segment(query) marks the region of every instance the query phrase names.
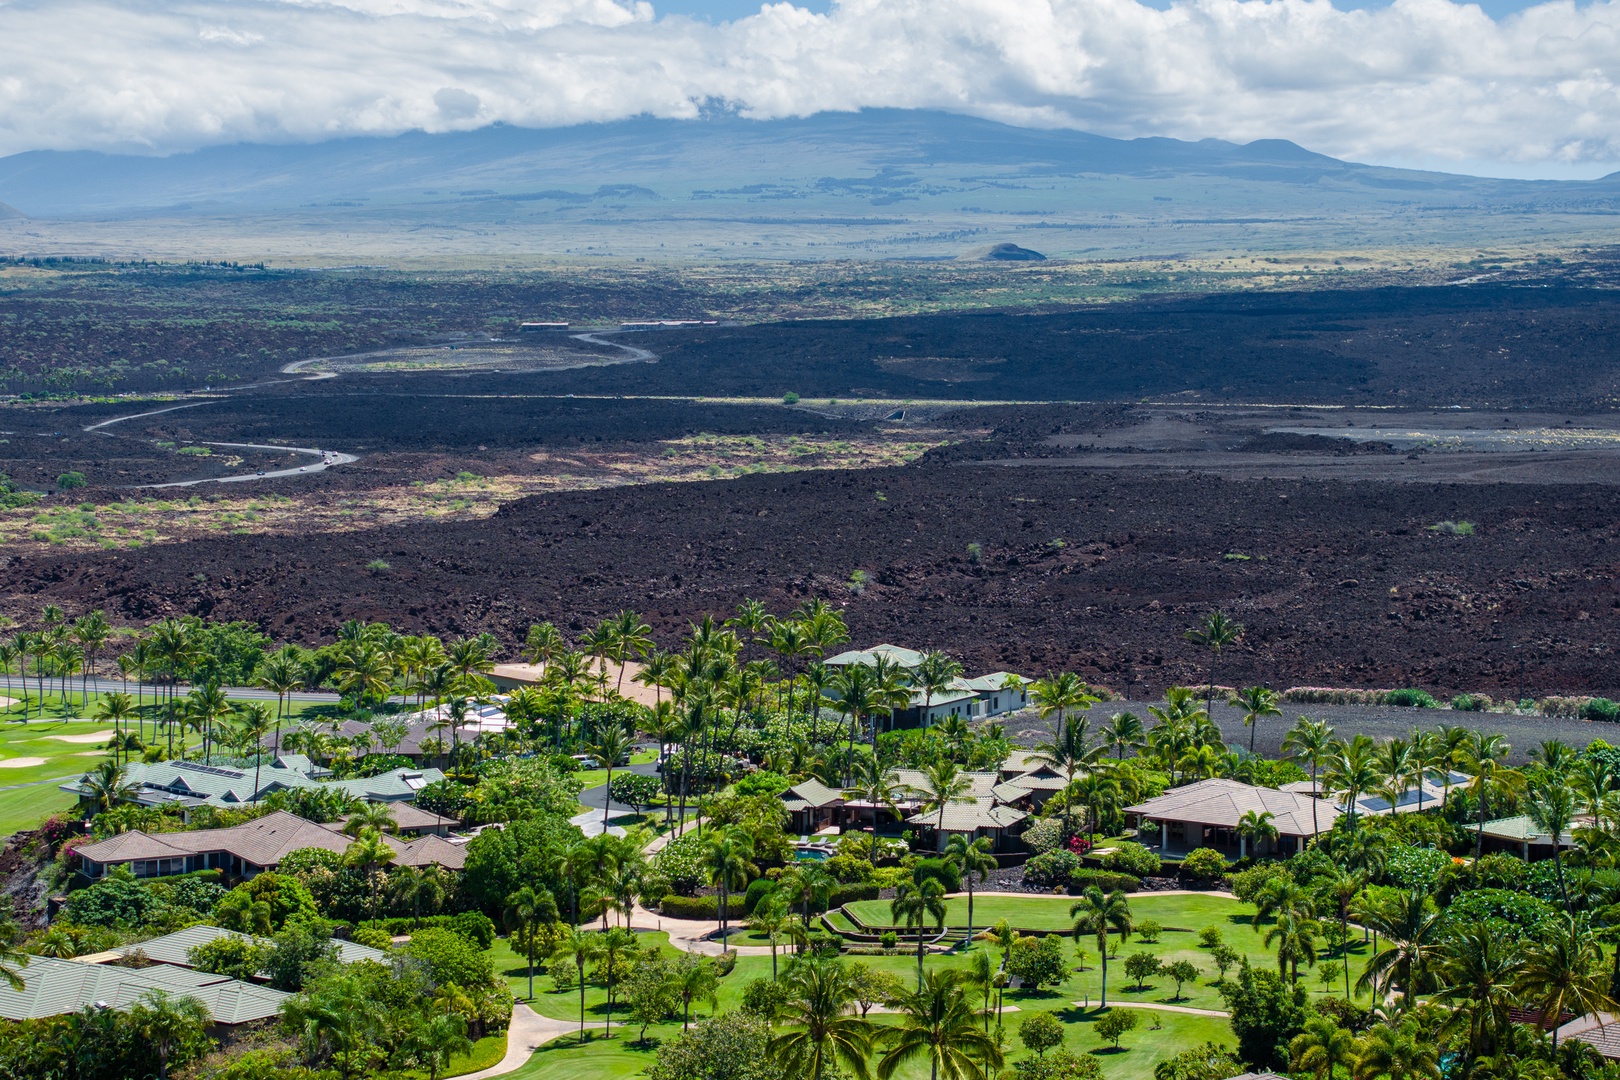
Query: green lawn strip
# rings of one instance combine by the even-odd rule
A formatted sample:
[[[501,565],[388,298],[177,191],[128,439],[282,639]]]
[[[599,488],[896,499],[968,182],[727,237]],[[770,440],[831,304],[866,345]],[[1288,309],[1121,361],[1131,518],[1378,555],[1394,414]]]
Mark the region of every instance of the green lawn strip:
[[[34,827],[43,819],[54,813],[70,809],[77,803],[76,797],[60,791],[53,785],[46,784],[0,792],[0,841],[21,830]]]
[[[1092,1025],[1104,1014],[1099,1010],[1088,1012],[1072,1009],[1055,1013],[1066,1025],[1065,1047],[1077,1054],[1090,1053],[1101,1063],[1106,1080],[1152,1080],[1155,1066],[1160,1062],[1209,1041],[1235,1047],[1235,1040],[1226,1019],[1160,1011],[1148,1016],[1147,1010],[1134,1010],[1140,1014],[1138,1028],[1122,1037],[1118,1051],[1092,1031]],[[1010,1044],[1018,1049],[1009,1055],[1009,1062],[1030,1056],[1017,1041],[1018,1013],[1003,1017]]]
[[[487,1036],[474,1042],[470,1054],[452,1056],[446,1069],[438,1074],[441,1080],[477,1072],[499,1063],[505,1056],[508,1041],[506,1031],[495,1035]],[[409,1080],[424,1080],[427,1074],[417,1069],[401,1074]]]
[[[1209,925],[1225,927],[1246,919],[1253,909],[1224,894],[1162,895],[1138,892],[1129,896],[1133,921],[1140,922],[1151,919],[1166,927],[1178,927],[1195,931]],[[1004,918],[1020,929],[1067,932],[1074,923],[1068,912],[1078,898],[1070,896],[1012,896],[1004,894],[980,894],[974,900],[974,926],[980,930]],[[846,905],[851,913],[869,926],[881,928],[893,924],[888,900],[869,900]],[[966,927],[968,902],[964,895],[949,900],[946,923],[950,927]]]

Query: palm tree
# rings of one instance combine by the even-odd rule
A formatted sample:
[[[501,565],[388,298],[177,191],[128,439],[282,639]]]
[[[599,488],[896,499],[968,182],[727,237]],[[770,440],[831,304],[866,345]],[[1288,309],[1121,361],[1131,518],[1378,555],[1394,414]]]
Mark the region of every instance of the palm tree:
[[[910,675],[913,689],[923,694],[923,726],[928,726],[927,717],[934,697],[945,694],[963,674],[963,668],[960,662],[941,651],[928,651]]]
[[[978,990],[983,994],[983,1025],[985,1033],[989,1032],[990,998],[996,986],[996,978],[999,973],[993,953],[988,949],[973,949],[968,955],[968,962],[965,968],[961,969],[962,978],[966,987]],[[971,932],[967,941],[972,942]]]
[[[1331,871],[1317,878],[1314,886],[1318,897],[1331,905],[1340,928],[1340,939],[1339,956],[1344,962],[1345,997],[1348,1001],[1351,995],[1350,980],[1350,966],[1348,960],[1349,921],[1353,907],[1366,885],[1365,876],[1334,864]]]
[[[632,741],[622,726],[616,723],[609,723],[600,731],[596,740],[589,746],[589,751],[607,770],[605,782],[610,792],[613,771],[620,758],[626,757],[632,747]],[[610,795],[604,799],[603,829],[607,830],[612,800]]]
[[[936,850],[943,850],[945,846],[945,835],[943,826],[945,810],[950,803],[976,802],[968,794],[972,789],[972,781],[960,772],[956,763],[945,758],[931,763],[924,771],[920,793],[923,797],[921,808],[923,812],[936,811]]]
[[[448,1068],[451,1059],[458,1054],[470,1054],[473,1045],[467,1036],[467,1023],[465,1018],[455,1013],[436,1013],[418,1018],[407,1034],[405,1041],[413,1061],[427,1070],[428,1080],[437,1080],[441,1070]]]
[[[1059,719],[1051,740],[1037,744],[1030,760],[1063,773],[1067,788],[1073,784],[1076,775],[1086,771],[1101,748],[1088,746],[1088,719],[1065,716],[1067,709],[1080,707],[1094,700],[1087,692],[1088,688],[1074,676],[1066,674],[1054,679],[1039,680],[1034,686],[1035,700],[1045,716],[1050,711],[1058,712]],[[1072,835],[1071,806],[1066,802],[1064,810],[1064,838]]]
[[[539,926],[555,920],[556,915],[556,904],[551,894],[547,889],[525,885],[507,898],[504,916],[508,929],[520,928],[525,932],[528,986],[528,999],[533,1000],[534,961],[535,947]]]
[[[964,834],[954,834],[944,849],[946,857],[955,863],[967,887],[968,901],[968,919],[966,940],[971,946],[974,936],[974,878],[984,879],[1000,865],[990,851],[990,840],[983,837],[971,840]]]
[[[1368,1031],[1358,1042],[1353,1080],[1440,1080],[1441,1072],[1438,1063],[1438,1049],[1433,1039],[1420,1036],[1415,1025],[1409,1022],[1400,1025],[1380,1024]]]
[[[566,640],[559,630],[549,621],[530,626],[525,640],[524,657],[527,662],[533,665],[546,665],[557,655],[566,649]]]
[[[898,816],[897,803],[903,787],[892,778],[892,773],[874,758],[859,754],[851,764],[852,782],[842,793],[845,799],[869,803],[871,810],[871,828],[874,851],[879,807],[883,807]]]
[[[615,984],[618,973],[623,962],[621,958],[634,953],[637,948],[635,936],[627,929],[615,926],[601,935],[601,947],[606,977],[606,1037],[611,1038],[612,1013],[615,1000]]]
[[[398,827],[393,806],[387,803],[365,801],[347,816],[342,830],[344,834],[353,837],[358,837],[368,830],[391,833],[396,832]]]
[[[279,755],[281,750],[280,737],[280,726],[285,713],[288,696],[303,685],[302,672],[297,656],[289,651],[293,647],[288,647],[270,655],[263,660],[255,673],[255,686],[277,694],[277,710],[275,726],[274,752]]]
[[[1133,713],[1127,711],[1114,714],[1099,732],[1103,746],[1115,752],[1117,760],[1122,760],[1127,751],[1136,752],[1146,746],[1146,735],[1141,719]]]
[[[1005,1063],[998,1041],[980,1029],[964,994],[961,977],[958,972],[931,971],[918,991],[902,998],[897,1005],[902,1016],[900,1026],[886,1030],[881,1039],[890,1047],[878,1063],[876,1072],[880,1080],[889,1080],[902,1064],[922,1055],[929,1061],[931,1080],[977,1080],[996,1075]]]
[[[754,853],[753,836],[739,826],[729,826],[711,830],[704,843],[701,856],[702,863],[711,883],[717,886],[719,891],[719,909],[723,949],[729,951],[728,920],[728,898],[731,890],[744,888],[757,869],[751,861]]]
[[[1280,835],[1273,819],[1274,815],[1268,811],[1263,811],[1257,814],[1255,810],[1249,810],[1240,817],[1235,831],[1251,845],[1251,852],[1258,857],[1264,844],[1268,841],[1275,843]]]
[[[1317,954],[1315,944],[1320,924],[1307,913],[1297,910],[1286,910],[1278,913],[1275,921],[1263,937],[1263,945],[1268,948],[1276,944],[1279,975],[1298,983],[1298,965],[1303,961],[1309,966],[1315,963]]]
[[[1107,1009],[1108,938],[1110,931],[1117,933],[1123,941],[1128,939],[1132,929],[1132,920],[1127,896],[1121,889],[1105,895],[1099,886],[1086,887],[1079,900],[1071,906],[1069,914],[1073,921],[1073,933],[1077,942],[1088,935],[1095,938],[1101,959],[1101,1008]]]
[[[849,755],[853,760],[853,747],[857,729],[866,717],[880,709],[885,689],[879,685],[872,666],[864,664],[851,664],[843,667],[832,678],[830,688],[837,697],[837,707],[849,720]],[[853,777],[846,771],[846,787]],[[873,761],[878,758],[874,752]]]
[[[133,699],[126,692],[116,692],[105,695],[98,703],[94,715],[95,719],[114,723],[115,735],[120,743],[129,718],[136,715]]]
[[[1566,913],[1573,913],[1562,866],[1561,849],[1576,815],[1576,795],[1563,776],[1555,772],[1543,771],[1529,787],[1526,810],[1532,824],[1549,839],[1552,846],[1558,882]]]
[[[15,947],[20,935],[20,931],[16,924],[8,918],[0,918],[0,979],[13,990],[20,993],[24,990],[24,980],[19,972],[29,964],[29,956]]]
[[[1352,832],[1356,827],[1358,803],[1361,796],[1373,788],[1378,783],[1379,771],[1375,759],[1375,749],[1371,739],[1364,735],[1356,735],[1349,744],[1339,743],[1334,747],[1324,779],[1324,788],[1342,796],[1348,813]]]
[[[372,882],[372,912],[376,911],[378,903],[380,868],[393,860],[395,852],[383,839],[380,831],[373,828],[364,830],[347,847],[342,857],[344,865],[357,868]]]
[[[610,654],[619,666],[616,692],[621,693],[626,664],[635,657],[643,655],[652,648],[651,627],[642,621],[641,617],[634,611],[624,610],[614,616],[610,624],[611,635]]]
[[[1483,829],[1487,816],[1487,793],[1504,768],[1502,763],[1511,749],[1510,745],[1499,733],[1473,732],[1463,750],[1464,759],[1473,777],[1471,784],[1479,809],[1479,819],[1476,837],[1476,859],[1483,856]]]
[[[1206,698],[1206,712],[1211,708],[1217,664],[1223,649],[1235,643],[1243,633],[1244,627],[1231,619],[1218,609],[1206,615],[1199,625],[1186,631],[1184,635],[1186,640],[1212,651]]]
[[[748,923],[750,930],[766,937],[770,944],[772,963],[772,981],[776,980],[778,973],[778,945],[788,925],[796,918],[788,909],[784,898],[772,894],[760,902],[756,907]]]
[[[1336,1020],[1323,1016],[1315,1016],[1307,1021],[1302,1032],[1289,1042],[1291,1065],[1294,1072],[1310,1072],[1316,1080],[1333,1080],[1339,1067],[1350,1069],[1355,1061],[1353,1034],[1347,1029],[1340,1027]]]
[[[788,991],[775,1016],[787,1028],[768,1043],[768,1054],[787,1076],[809,1080],[824,1080],[831,1073],[847,1072],[857,1080],[869,1080],[868,1060],[874,1040],[875,1026],[865,1018],[850,1012],[857,996],[848,968],[835,958],[817,956],[792,964],[784,979]]]
[[[1601,970],[1603,953],[1588,929],[1568,912],[1558,927],[1532,940],[1525,953],[1523,968],[1515,989],[1521,999],[1538,1004],[1541,1011],[1539,1027],[1552,1030],[1554,1048],[1557,1044],[1557,1030],[1566,1011],[1577,1016],[1617,1011],[1617,1006],[1608,978]]]
[[[158,1057],[158,1080],[166,1080],[168,1061],[182,1041],[204,1031],[212,1020],[207,1008],[195,996],[175,997],[162,990],[152,989],[142,995],[130,1011],[131,1024]]]
[[[1314,796],[1320,794],[1316,784],[1319,768],[1329,759],[1334,742],[1332,726],[1323,721],[1317,721],[1301,715],[1295,725],[1286,735],[1282,745],[1284,755],[1309,767]],[[1320,835],[1316,802],[1312,799],[1313,837]]]
[[[896,922],[909,928],[915,926],[917,937],[917,951],[918,987],[922,987],[924,951],[924,925],[931,918],[942,931],[947,912],[944,887],[937,879],[929,877],[921,880],[902,880],[890,905],[891,916]]]
[[[1243,689],[1229,699],[1228,704],[1241,708],[1244,712],[1244,724],[1250,729],[1249,752],[1254,753],[1255,736],[1259,721],[1268,717],[1281,716],[1281,711],[1278,705],[1279,698],[1275,692],[1263,686],[1252,686]]]
[[[1433,999],[1436,1004],[1453,1008],[1441,1030],[1445,1035],[1466,1026],[1469,1059],[1474,1059],[1494,1051],[1500,1036],[1507,1032],[1512,1024],[1511,1010],[1516,1003],[1516,988],[1523,973],[1524,959],[1517,942],[1483,924],[1471,924],[1458,929],[1448,941],[1444,958],[1438,967],[1440,986]]]
[[[126,768],[114,761],[102,761],[97,767],[85,776],[81,782],[81,792],[100,812],[110,811],[121,801],[133,798],[137,788],[126,780]]]
[[[424,903],[432,910],[437,910],[443,903],[450,889],[450,878],[442,867],[431,864],[419,870],[404,867],[394,875],[392,890],[396,899],[409,904],[412,910],[414,925],[420,925],[421,909]]]
[[[602,955],[602,940],[600,935],[583,931],[576,926],[572,928],[558,940],[553,950],[552,959],[561,962],[572,962],[577,969],[580,1003],[580,1038],[583,1043],[585,1036],[585,966]]]

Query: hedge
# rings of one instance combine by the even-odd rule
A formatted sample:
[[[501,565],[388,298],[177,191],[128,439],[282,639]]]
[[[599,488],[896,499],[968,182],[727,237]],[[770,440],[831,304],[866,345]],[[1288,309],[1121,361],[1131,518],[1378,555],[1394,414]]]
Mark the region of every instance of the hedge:
[[[660,905],[661,913],[666,916],[677,918],[713,920],[718,918],[718,897],[712,896],[686,897],[671,893],[665,896]]]
[[[1131,874],[1081,867],[1074,870],[1070,875],[1069,884],[1072,889],[1081,890],[1094,885],[1106,892],[1117,890],[1132,892],[1137,890],[1141,883],[1139,879]]]
[[[830,892],[827,909],[831,910],[856,901],[875,900],[879,898],[880,889],[877,885],[868,883],[856,883],[837,887]]]
[[[417,930],[433,927],[450,929],[478,944],[481,949],[490,949],[496,935],[494,923],[483,913],[474,911],[448,915],[432,915],[416,920],[409,917],[395,917],[362,921],[356,925],[356,929],[374,929],[383,931],[391,937],[413,933]]]

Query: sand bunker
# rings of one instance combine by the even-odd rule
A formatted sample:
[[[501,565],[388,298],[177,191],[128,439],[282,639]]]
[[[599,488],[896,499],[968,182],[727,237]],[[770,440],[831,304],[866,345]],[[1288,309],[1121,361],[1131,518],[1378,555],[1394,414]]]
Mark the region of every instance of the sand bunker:
[[[90,757],[101,757],[106,752],[102,750],[94,750],[90,751],[77,752],[69,756]]]
[[[0,769],[26,768],[46,764],[46,759],[38,757],[19,757],[0,761]]]
[[[69,735],[52,735],[47,737],[54,740],[72,744],[88,744],[100,742],[104,742],[115,734],[115,730],[109,729],[100,732]]]

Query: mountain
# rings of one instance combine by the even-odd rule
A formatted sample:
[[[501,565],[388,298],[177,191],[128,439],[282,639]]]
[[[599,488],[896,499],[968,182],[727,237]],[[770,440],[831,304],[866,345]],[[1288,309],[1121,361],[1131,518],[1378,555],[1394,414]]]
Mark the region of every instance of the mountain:
[[[766,122],[724,115],[689,121],[642,119],[542,130],[495,126],[463,133],[341,139],[314,144],[220,146],[163,157],[44,151],[0,158],[0,199],[36,223],[163,220],[228,232],[252,220],[256,231],[359,229],[373,235],[417,229],[464,230],[495,229],[521,247],[573,251],[582,241],[593,254],[686,247],[712,251],[759,246],[764,254],[941,256],[1012,242],[1039,251],[1129,251],[1140,247],[1143,228],[1174,239],[1176,250],[1307,243],[1316,247],[1389,242],[1512,242],[1530,234],[1606,232],[1620,208],[1620,178],[1578,183],[1497,180],[1369,166],[1338,160],[1277,139],[1239,145],[1218,140],[1114,139],[1075,131],[1027,129],[935,111],[866,110]],[[1505,215],[1534,215],[1534,227],[1511,224]]]

